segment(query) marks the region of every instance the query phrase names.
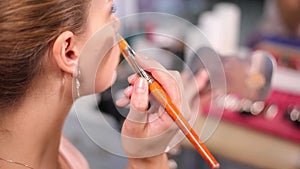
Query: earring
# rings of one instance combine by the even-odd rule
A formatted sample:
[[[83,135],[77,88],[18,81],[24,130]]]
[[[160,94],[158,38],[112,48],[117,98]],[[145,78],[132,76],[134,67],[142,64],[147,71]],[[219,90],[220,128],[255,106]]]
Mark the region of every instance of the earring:
[[[80,96],[80,80],[79,82],[80,75],[81,73],[79,69],[77,69],[77,72],[75,78],[75,85],[77,97],[78,99]]]

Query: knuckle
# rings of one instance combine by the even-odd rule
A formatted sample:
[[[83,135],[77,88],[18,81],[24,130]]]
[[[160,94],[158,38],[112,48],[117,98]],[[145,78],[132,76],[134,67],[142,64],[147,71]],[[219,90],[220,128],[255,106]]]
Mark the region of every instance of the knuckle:
[[[141,111],[147,110],[145,109],[148,107],[148,103],[145,102],[141,100],[135,100],[137,101],[133,101],[132,105],[134,109]]]

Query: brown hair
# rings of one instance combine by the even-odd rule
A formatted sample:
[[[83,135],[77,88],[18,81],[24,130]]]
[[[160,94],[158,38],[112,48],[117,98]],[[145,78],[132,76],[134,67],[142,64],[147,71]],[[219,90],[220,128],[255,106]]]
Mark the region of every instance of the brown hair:
[[[52,42],[56,39],[59,34],[67,30],[71,31],[76,35],[81,34],[86,24],[87,9],[89,0],[1,0],[0,3],[0,83],[0,110],[3,109],[8,108],[18,102],[25,94],[35,76],[41,68],[41,62],[43,57],[51,47]]]

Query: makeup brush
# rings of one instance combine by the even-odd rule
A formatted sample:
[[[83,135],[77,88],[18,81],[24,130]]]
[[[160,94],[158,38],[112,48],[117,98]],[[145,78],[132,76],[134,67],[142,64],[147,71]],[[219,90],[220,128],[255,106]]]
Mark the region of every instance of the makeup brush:
[[[122,53],[126,60],[132,68],[139,76],[143,77],[148,81],[149,89],[151,93],[158,102],[164,107],[166,111],[169,115],[174,121],[187,138],[196,149],[199,153],[209,165],[212,169],[217,169],[221,166],[219,164],[201,140],[185,118],[183,116],[175,105],[173,104],[171,99],[161,85],[149,74],[143,69],[139,66],[135,59],[136,54],[135,52],[128,44],[123,38],[120,34],[119,37],[119,46]]]

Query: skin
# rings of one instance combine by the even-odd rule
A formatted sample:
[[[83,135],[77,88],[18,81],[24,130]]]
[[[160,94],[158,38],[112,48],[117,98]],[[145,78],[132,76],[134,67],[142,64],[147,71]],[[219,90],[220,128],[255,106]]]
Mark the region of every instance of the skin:
[[[174,122],[161,106],[156,107],[157,103],[151,102],[152,106],[148,110],[149,114],[141,110],[147,110],[149,97],[148,94],[147,82],[136,74],[128,77],[128,81],[131,85],[124,90],[124,97],[117,100],[116,104],[121,107],[125,107],[129,104],[131,105],[131,109],[123,126],[122,130],[124,150],[129,156],[144,155],[144,149],[147,150],[146,153],[150,153],[164,152],[165,148],[168,146],[170,141],[178,130],[178,128],[174,123]],[[173,103],[184,112],[188,111],[184,105],[184,103],[190,103],[189,108],[193,109],[194,112],[199,112],[194,109],[200,107],[193,105],[195,98],[204,87],[208,79],[207,73],[204,71],[200,71],[196,75],[194,79],[188,79],[188,75],[186,71],[181,74],[177,72],[166,70],[157,62],[144,56],[140,56],[138,55],[136,59],[141,67],[150,72],[155,79],[160,83],[170,97]],[[148,168],[150,163],[153,168],[168,168],[166,161],[167,158],[165,154],[161,154],[151,158],[143,159],[133,158],[129,158],[131,168]],[[184,88],[185,101],[179,93],[183,93],[179,86],[185,87]],[[189,114],[184,114],[185,118],[189,120]],[[138,140],[132,139],[130,138],[138,138]],[[141,88],[140,86],[146,86]],[[155,113],[150,113],[154,111]]]
[[[86,32],[80,37],[75,36],[72,32],[68,31],[64,32],[58,36],[54,43],[49,56],[45,56],[43,64],[43,72],[36,76],[31,86],[28,90],[27,94],[18,107],[12,108],[10,112],[1,119],[2,125],[8,132],[0,135],[0,153],[2,157],[26,164],[36,169],[67,169],[67,166],[58,159],[59,152],[58,151],[63,125],[66,117],[73,103],[72,90],[73,77],[76,72],[76,67],[82,51],[87,40],[99,29],[108,24],[117,20],[115,16],[111,14],[112,0],[92,0],[91,8],[89,9],[88,28]],[[102,92],[111,85],[113,81],[113,76],[119,61],[119,48],[116,46],[102,59],[97,73],[96,82],[96,92]],[[148,105],[148,99],[149,95],[147,85],[144,79],[136,78],[131,81],[133,88],[130,101],[132,110],[135,110],[132,116],[143,116]],[[129,121],[126,121],[122,132],[133,137],[147,137],[149,133],[157,133],[164,131],[168,124],[156,123],[155,127],[144,127],[154,125],[149,123],[141,124]],[[133,169],[137,168],[141,169],[145,168],[150,169],[161,169],[168,168],[166,154],[162,153],[153,157],[145,158],[129,158],[129,168]],[[157,77],[164,76],[159,82],[163,85],[169,81],[173,78],[158,73]],[[3,163],[6,169],[15,169],[19,166]],[[172,96],[176,96],[178,91],[166,90]],[[115,31],[118,32],[118,26],[115,26]],[[142,114],[134,114],[139,111]],[[168,117],[164,117],[169,121]]]

